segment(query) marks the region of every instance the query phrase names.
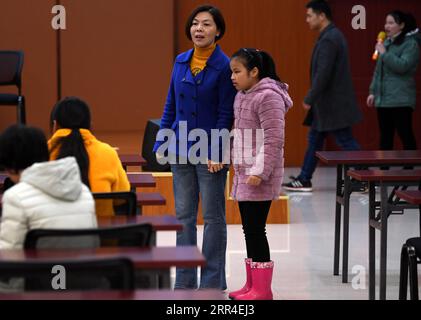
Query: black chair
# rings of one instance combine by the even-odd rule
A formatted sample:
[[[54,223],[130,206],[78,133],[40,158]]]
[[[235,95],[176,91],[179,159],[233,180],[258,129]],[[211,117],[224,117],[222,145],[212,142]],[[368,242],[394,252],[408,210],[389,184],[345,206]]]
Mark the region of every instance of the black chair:
[[[103,228],[81,229],[33,229],[27,232],[24,243],[24,249],[30,249],[53,248],[88,248],[116,246],[135,247],[145,247],[152,246],[152,224],[133,224]]]
[[[0,93],[0,106],[6,106],[15,105],[17,108],[17,122],[22,124],[26,124],[25,101],[21,88],[22,82],[21,77],[23,65],[24,57],[24,53],[21,51],[0,51],[0,86],[8,86],[12,85],[16,86],[18,90],[18,94],[8,93]]]
[[[135,191],[128,191],[126,192],[114,192],[96,193],[92,193],[95,200],[113,201],[114,215],[120,215],[137,216],[137,197]]]
[[[147,172],[167,172],[171,171],[170,164],[162,165],[158,163],[154,151],[153,153],[153,149],[156,139],[156,137],[160,129],[161,119],[150,119],[146,124],[143,138],[142,147],[142,157],[147,161],[146,165],[142,167],[142,171]]]
[[[418,282],[417,265],[421,263],[421,237],[417,237],[408,239],[402,248],[401,254],[400,271],[399,300],[407,300],[407,294],[408,274],[409,272],[410,294],[410,300],[419,300],[418,291]]]
[[[129,258],[83,259],[63,260],[57,259],[45,261],[0,261],[0,281],[3,281],[2,285],[14,290],[37,291],[57,290],[61,289],[70,290],[134,290],[134,265]],[[64,267],[63,272],[52,270],[56,266]],[[54,281],[55,276],[61,279]]]

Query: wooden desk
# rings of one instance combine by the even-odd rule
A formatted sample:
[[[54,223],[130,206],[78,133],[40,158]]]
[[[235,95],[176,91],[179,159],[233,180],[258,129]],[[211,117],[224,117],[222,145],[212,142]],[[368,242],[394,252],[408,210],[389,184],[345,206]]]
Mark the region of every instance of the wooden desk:
[[[143,210],[143,206],[159,206],[164,205],[166,204],[166,200],[161,194],[156,192],[150,193],[140,192],[136,192],[138,210],[138,214],[140,214],[141,215]]]
[[[127,224],[133,224],[150,223],[154,231],[179,231],[183,229],[183,225],[175,216],[169,215],[164,215],[160,216],[138,216],[132,217],[124,216],[102,217],[98,218],[98,227],[106,227],[122,225]]]
[[[132,189],[135,189],[139,187],[149,188],[153,188],[157,185],[156,184],[155,180],[152,174],[144,173],[127,173],[127,176],[130,183]]]
[[[152,216],[145,216],[144,215],[132,217],[124,216],[102,217],[98,218],[98,227],[107,227],[121,225],[129,224],[133,224],[150,223],[153,229],[152,237],[151,242],[152,240],[153,245],[156,245],[156,231],[182,231],[183,227],[182,223],[174,216],[170,215]]]
[[[152,187],[152,188],[156,186],[156,183],[154,178],[152,174],[146,173],[137,173],[129,172],[131,173],[127,173],[127,176],[129,181],[132,188],[142,187],[147,188]],[[7,175],[3,173],[0,173],[0,188],[2,188]]]
[[[161,194],[157,193],[148,193],[138,192],[136,193],[137,201],[137,205],[139,209],[139,214],[143,213],[142,212],[142,207],[145,206],[165,205],[166,201],[165,198],[163,198]],[[0,194],[0,210],[2,206],[1,200],[2,202],[2,194]]]
[[[388,217],[396,211],[403,212],[404,209],[415,208],[415,206],[394,199],[396,191],[398,187],[419,186],[421,181],[421,170],[349,170],[347,175],[359,181],[367,181],[369,184],[369,299],[374,301],[375,297],[375,229],[380,230],[380,300],[386,300],[386,285],[387,245],[387,239]],[[380,185],[380,202],[375,202],[375,187]],[[394,187],[390,194],[388,192],[388,187]],[[379,209],[379,215],[376,217],[376,209]]]
[[[145,159],[139,154],[119,154],[119,157],[125,171],[126,170],[127,172],[127,166],[139,166],[141,167],[146,165],[147,163]]]
[[[17,249],[7,250],[0,250],[0,261],[13,261],[17,262],[22,261],[52,260],[59,259],[85,259],[119,257],[126,257],[132,260],[136,269],[144,273],[155,276],[160,279],[161,287],[170,288],[170,268],[175,266],[179,267],[192,268],[205,265],[205,258],[196,246],[181,246],[177,247],[162,247],[140,248],[116,247],[106,247],[90,249],[43,250],[21,250]]]
[[[340,233],[342,210],[342,206],[344,207],[343,214],[343,230],[342,253],[342,283],[348,283],[348,260],[349,238],[349,203],[351,193],[356,190],[355,186],[346,172],[353,166],[369,167],[370,166],[386,166],[421,165],[421,150],[409,151],[401,151],[322,151],[316,152],[316,156],[324,163],[330,165],[335,165],[337,168],[336,191],[335,226],[334,255],[334,275],[339,275],[340,238]]]
[[[137,198],[137,202],[138,206],[153,205],[165,205],[166,201],[162,196],[160,193],[151,193],[137,192],[136,194]]]
[[[123,291],[73,291],[39,292],[7,293],[0,293],[0,300],[180,300],[184,301],[197,300],[225,300],[225,295],[219,290],[208,289],[204,290],[145,290]]]

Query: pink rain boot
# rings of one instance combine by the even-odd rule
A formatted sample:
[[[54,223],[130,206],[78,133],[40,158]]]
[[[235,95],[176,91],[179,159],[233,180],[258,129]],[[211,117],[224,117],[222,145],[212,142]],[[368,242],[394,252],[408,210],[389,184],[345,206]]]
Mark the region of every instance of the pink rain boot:
[[[273,300],[273,296],[271,288],[272,279],[274,263],[273,260],[269,262],[251,262],[252,288],[247,292],[245,294],[239,295],[234,299],[238,300]]]
[[[246,282],[244,286],[239,290],[235,291],[229,293],[229,298],[232,299],[236,299],[237,296],[243,294],[247,292],[251,289],[252,280],[251,275],[251,267],[252,259],[248,258],[245,259],[246,273]]]

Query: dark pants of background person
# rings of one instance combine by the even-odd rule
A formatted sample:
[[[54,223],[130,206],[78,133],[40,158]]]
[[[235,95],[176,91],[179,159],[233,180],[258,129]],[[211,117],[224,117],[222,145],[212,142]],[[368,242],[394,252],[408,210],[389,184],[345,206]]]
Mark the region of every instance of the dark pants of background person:
[[[346,128],[330,131],[321,132],[311,128],[308,135],[308,145],[300,175],[296,177],[302,181],[310,181],[312,177],[317,165],[318,159],[315,155],[317,151],[321,151],[323,147],[325,139],[329,134],[334,136],[337,144],[344,150],[348,151],[361,150],[360,146],[353,136],[351,126]]]
[[[268,241],[266,235],[266,223],[269,211],[272,201],[240,201],[239,206],[242,222],[243,230],[245,237],[247,253],[247,257],[252,259],[255,262],[266,262],[270,261],[270,251]]]
[[[415,137],[413,131],[412,120],[413,112],[413,108],[409,107],[379,107],[377,110],[378,121],[380,132],[380,150],[394,150],[394,136],[396,130],[401,140],[404,150],[416,150],[417,148]]]

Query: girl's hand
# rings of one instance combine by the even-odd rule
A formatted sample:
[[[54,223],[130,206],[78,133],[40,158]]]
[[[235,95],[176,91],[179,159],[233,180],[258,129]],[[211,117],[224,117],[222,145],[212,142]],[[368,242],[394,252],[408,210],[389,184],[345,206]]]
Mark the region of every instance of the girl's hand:
[[[260,177],[256,176],[249,176],[246,182],[247,185],[258,186],[261,184],[262,179]]]
[[[374,105],[375,96],[372,94],[368,96],[367,99],[367,106],[369,107],[373,107]]]
[[[223,166],[225,166],[221,163],[217,163],[210,160],[208,160],[208,171],[212,173],[216,173],[223,169]]]

